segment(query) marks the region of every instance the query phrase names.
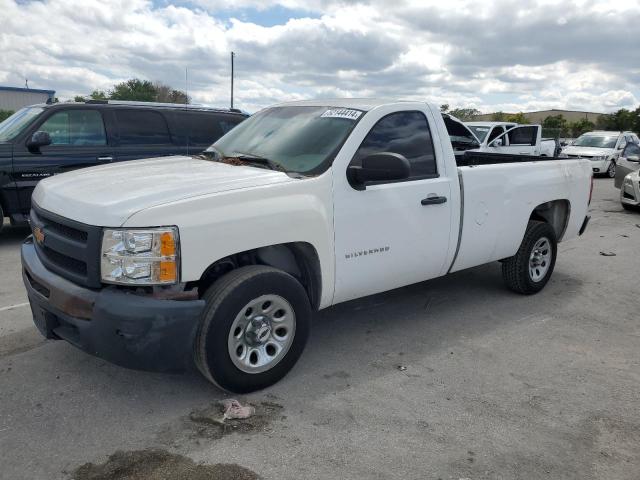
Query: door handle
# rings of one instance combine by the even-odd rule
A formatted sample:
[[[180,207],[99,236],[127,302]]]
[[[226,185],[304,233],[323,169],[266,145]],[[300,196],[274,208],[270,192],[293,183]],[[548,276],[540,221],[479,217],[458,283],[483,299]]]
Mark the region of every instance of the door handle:
[[[99,156],[101,157],[97,157],[97,160],[101,162],[111,162],[113,161],[113,157],[111,156]]]
[[[421,200],[421,205],[425,206],[426,205],[431,205],[442,204],[446,202],[447,198],[443,196],[429,196],[426,198]]]

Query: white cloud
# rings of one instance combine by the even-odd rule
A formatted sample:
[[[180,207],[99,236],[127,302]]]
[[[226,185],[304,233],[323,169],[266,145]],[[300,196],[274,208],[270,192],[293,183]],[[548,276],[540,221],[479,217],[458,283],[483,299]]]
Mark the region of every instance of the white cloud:
[[[251,111],[278,101],[323,96],[376,96],[423,99],[459,107],[474,107],[485,111],[560,108],[611,111],[621,107],[634,108],[640,99],[640,53],[635,32],[640,24],[640,1],[546,0],[523,2],[516,0],[473,1],[469,0],[396,0],[391,9],[388,1],[311,0],[239,1],[197,0],[173,6],[169,1],[127,0],[50,0],[27,2],[0,0],[1,29],[0,34],[0,83],[21,86],[27,77],[31,87],[56,89],[60,98],[70,98],[135,76],[164,82],[184,89],[185,68],[189,68],[189,90],[195,101],[223,106],[229,103],[229,51],[236,51],[236,105]],[[297,17],[260,25],[260,15],[269,16],[274,6]],[[248,8],[253,9],[250,22],[241,12]]]

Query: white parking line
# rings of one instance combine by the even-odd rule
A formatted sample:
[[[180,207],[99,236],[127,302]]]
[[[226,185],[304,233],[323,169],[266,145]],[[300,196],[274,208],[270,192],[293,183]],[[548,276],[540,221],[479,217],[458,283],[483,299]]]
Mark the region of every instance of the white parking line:
[[[0,307],[0,312],[6,311],[30,305],[29,304],[29,302],[25,302],[25,303],[16,304],[3,307]]]

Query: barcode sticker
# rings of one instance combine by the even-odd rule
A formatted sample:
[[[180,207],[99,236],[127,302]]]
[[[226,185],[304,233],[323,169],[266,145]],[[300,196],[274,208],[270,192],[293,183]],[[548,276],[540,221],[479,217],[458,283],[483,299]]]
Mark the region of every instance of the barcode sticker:
[[[321,116],[321,118],[341,118],[353,120],[357,120],[361,116],[362,112],[358,110],[340,108],[338,109],[330,109],[324,112]]]

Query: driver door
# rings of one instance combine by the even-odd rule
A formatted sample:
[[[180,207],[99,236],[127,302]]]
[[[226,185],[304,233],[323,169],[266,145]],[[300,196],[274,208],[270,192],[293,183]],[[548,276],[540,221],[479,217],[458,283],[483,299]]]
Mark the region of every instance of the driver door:
[[[488,145],[487,151],[491,152],[500,153],[522,155],[539,155],[540,151],[539,139],[540,137],[540,126],[534,125],[527,125],[523,126],[518,126],[510,129]],[[497,145],[501,141],[502,145]]]
[[[352,157],[349,164],[359,166],[365,156],[388,151],[402,155],[410,162],[410,177],[400,181],[387,181],[368,184],[363,190],[349,183],[346,170],[349,165],[334,166],[334,225],[336,266],[334,303],[340,302],[418,282],[441,275],[446,262],[449,246],[452,208],[458,199],[451,199],[451,181],[444,172],[442,149],[434,144],[431,132],[436,130],[430,111],[407,111],[387,113],[369,112],[375,120]]]

